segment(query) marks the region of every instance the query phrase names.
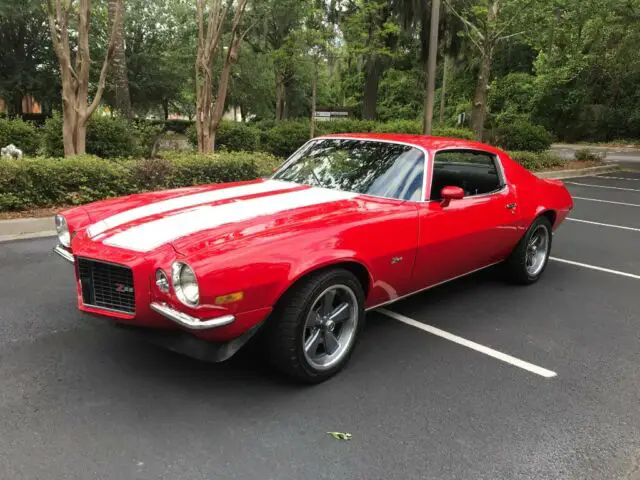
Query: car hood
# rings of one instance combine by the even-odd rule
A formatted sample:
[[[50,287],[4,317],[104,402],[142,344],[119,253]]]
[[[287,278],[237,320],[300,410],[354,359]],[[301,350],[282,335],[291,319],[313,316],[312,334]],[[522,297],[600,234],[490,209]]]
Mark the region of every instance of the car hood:
[[[337,218],[339,223],[346,221],[350,213],[360,211],[365,203],[371,209],[376,200],[360,201],[358,194],[308,186],[274,180],[258,180],[258,181],[200,187],[147,194],[112,201],[89,211],[93,222],[86,230],[86,234],[92,241],[134,252],[149,252],[170,243],[179,252],[185,255],[210,246],[221,246],[235,239],[259,236],[269,237],[269,233],[284,228],[292,232],[310,224],[335,224]],[[386,202],[381,199],[380,208]]]

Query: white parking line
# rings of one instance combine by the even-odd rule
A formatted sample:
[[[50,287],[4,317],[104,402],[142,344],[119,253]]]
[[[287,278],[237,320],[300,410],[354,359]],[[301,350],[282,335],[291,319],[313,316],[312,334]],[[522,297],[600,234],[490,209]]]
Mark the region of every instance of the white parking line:
[[[579,200],[597,202],[613,204],[627,206],[640,207],[640,204],[622,202],[605,200],[597,199],[582,197],[573,196],[572,198],[575,200]]]
[[[640,280],[640,275],[633,274],[629,273],[606,268],[565,259],[550,256],[549,259],[558,262],[581,267],[603,272],[617,275],[638,280]]]
[[[590,224],[607,227],[620,229],[640,232],[640,228],[638,228],[609,224],[592,221],[585,220],[573,218],[567,218],[567,220],[577,222],[588,224]]]
[[[519,359],[512,356],[463,338],[427,324],[422,323],[400,314],[386,309],[379,309],[378,312],[401,322],[437,336],[479,352],[528,371],[547,378],[557,377],[557,373],[543,368]]]
[[[640,178],[621,177],[611,176],[606,176],[603,175],[595,177],[597,178],[608,179],[621,180],[640,181]]]
[[[576,182],[570,182],[566,181],[563,183],[573,185],[590,187],[599,188],[612,189],[626,191],[631,191],[640,192],[640,189],[636,189],[619,187],[608,186],[598,185],[588,184]]]

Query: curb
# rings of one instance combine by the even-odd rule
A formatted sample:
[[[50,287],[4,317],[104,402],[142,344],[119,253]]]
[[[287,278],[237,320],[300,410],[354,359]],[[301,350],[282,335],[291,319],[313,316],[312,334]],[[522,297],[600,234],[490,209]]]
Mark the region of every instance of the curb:
[[[580,169],[560,170],[556,171],[540,172],[534,174],[540,178],[553,179],[561,179],[577,177],[589,176],[597,174],[608,173],[619,171],[621,169],[619,165],[615,164],[592,167],[588,167]]]
[[[56,232],[53,228],[54,224],[53,217],[33,217],[31,218],[23,218],[4,220],[0,220],[0,242],[50,236],[55,236]]]
[[[567,150],[572,150],[572,151],[584,149],[600,152],[623,153],[640,153],[640,146],[632,145],[619,145],[615,146],[607,145],[585,145],[575,144],[553,143],[550,149]]]
[[[0,235],[0,243],[14,241],[19,240],[39,238],[49,237],[53,237],[57,235],[57,231],[42,231],[40,232],[36,232],[20,234],[10,235]]]

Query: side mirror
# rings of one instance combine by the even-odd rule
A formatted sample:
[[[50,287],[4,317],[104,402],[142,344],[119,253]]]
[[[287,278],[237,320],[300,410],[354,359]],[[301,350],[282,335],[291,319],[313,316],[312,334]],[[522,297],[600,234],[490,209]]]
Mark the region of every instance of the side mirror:
[[[459,200],[464,198],[464,191],[462,188],[455,186],[445,186],[441,191],[441,206],[444,207],[448,206],[451,200]]]

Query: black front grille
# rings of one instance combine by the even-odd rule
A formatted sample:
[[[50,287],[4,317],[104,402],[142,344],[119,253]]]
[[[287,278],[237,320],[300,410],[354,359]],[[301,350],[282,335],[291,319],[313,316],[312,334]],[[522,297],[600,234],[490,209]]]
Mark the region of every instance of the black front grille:
[[[132,270],[130,268],[83,258],[78,258],[78,271],[82,289],[83,304],[126,313],[135,313],[135,296]]]

